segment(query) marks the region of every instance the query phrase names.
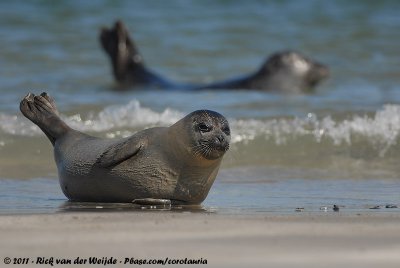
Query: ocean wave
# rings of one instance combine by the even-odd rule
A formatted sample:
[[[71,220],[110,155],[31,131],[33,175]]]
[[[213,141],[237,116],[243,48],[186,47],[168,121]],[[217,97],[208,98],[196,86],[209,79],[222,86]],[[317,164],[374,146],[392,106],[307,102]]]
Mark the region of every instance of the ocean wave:
[[[125,128],[132,128],[136,129],[141,128],[147,128],[157,126],[166,126],[171,125],[184,116],[184,114],[178,111],[168,108],[161,112],[157,112],[145,107],[142,107],[138,100],[134,100],[125,105],[115,105],[107,107],[96,115],[90,114],[87,119],[82,119],[80,114],[75,115],[63,118],[71,127],[81,131],[106,132],[108,137],[121,136],[126,136],[132,134],[132,132]],[[114,134],[113,129],[126,129],[124,131],[117,130]]]
[[[113,105],[105,108],[97,114],[90,113],[84,117],[80,114],[76,114],[69,116],[61,115],[62,119],[70,126],[75,129],[80,131],[97,132],[105,132],[108,137],[123,136],[132,134],[135,131],[130,129],[146,128],[156,126],[167,126],[174,123],[185,115],[181,112],[168,108],[161,112],[157,112],[145,107],[142,107],[138,100],[133,100],[125,105]],[[0,114],[0,130],[9,134],[23,136],[36,136],[42,133],[40,129],[21,115],[16,115]],[[124,131],[119,130],[124,128]]]
[[[347,119],[335,120],[330,116],[319,118],[316,114],[310,113],[303,118],[238,119],[229,119],[232,131],[232,144],[241,143],[245,144],[261,138],[272,141],[277,145],[283,145],[298,140],[300,143],[303,137],[311,138],[316,144],[327,140],[336,145],[351,144],[356,140],[362,139],[374,146],[378,146],[381,154],[385,153],[387,149],[396,144],[400,133],[400,105],[385,105],[382,109],[377,111],[372,115],[351,115]],[[127,104],[110,106],[97,113],[90,113],[84,116],[77,114],[70,116],[62,116],[65,121],[72,127],[80,131],[95,132],[101,133],[108,137],[128,136],[140,129],[156,126],[167,126],[174,123],[184,116],[182,112],[168,108],[163,111],[158,112],[146,107],[142,107],[136,99]],[[34,136],[41,135],[41,131],[21,115],[0,114],[0,130],[4,133],[21,136]]]
[[[268,140],[272,140],[278,145],[285,144],[291,141],[305,137],[310,137],[317,143],[327,140],[331,141],[334,145],[341,145],[345,144],[350,145],[356,140],[363,140],[372,145],[379,148],[381,156],[392,146],[397,144],[400,132],[400,105],[385,105],[382,110],[377,111],[374,116],[365,116],[354,115],[347,119],[336,121],[329,116],[319,119],[316,114],[310,113],[304,118],[282,119],[258,120],[233,120],[232,122],[233,142],[242,142],[247,143],[259,137],[263,137]]]

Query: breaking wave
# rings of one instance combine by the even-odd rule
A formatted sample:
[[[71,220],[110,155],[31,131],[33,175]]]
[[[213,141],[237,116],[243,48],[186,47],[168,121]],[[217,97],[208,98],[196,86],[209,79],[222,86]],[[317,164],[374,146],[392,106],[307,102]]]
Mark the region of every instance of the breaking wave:
[[[97,132],[105,132],[108,137],[123,136],[132,134],[135,130],[156,126],[165,126],[173,124],[183,116],[183,113],[173,110],[168,108],[161,112],[157,112],[145,107],[142,107],[136,99],[125,105],[115,105],[107,107],[97,114],[89,113],[84,119],[81,114],[77,114],[70,116],[60,115],[69,126],[80,131]],[[24,136],[35,136],[41,134],[41,130],[26,119],[21,115],[14,115],[0,114],[0,129],[4,132],[10,134]]]
[[[397,144],[400,132],[400,105],[386,105],[371,115],[352,115],[345,119],[336,120],[329,116],[318,118],[316,114],[310,113],[303,118],[297,118],[237,119],[233,118],[229,119],[232,131],[232,144],[246,144],[255,140],[263,139],[274,142],[278,146],[293,142],[302,142],[303,138],[312,139],[316,144],[327,140],[334,145],[351,145],[355,141],[362,140],[368,144],[379,147],[382,155],[392,146]],[[184,116],[182,112],[168,108],[163,111],[158,112],[146,107],[142,107],[136,99],[125,105],[110,106],[97,113],[90,113],[86,115],[75,114],[71,116],[61,116],[72,127],[81,131],[100,133],[108,137],[127,136],[141,129],[156,126],[169,126]],[[21,115],[0,114],[0,132],[20,136],[32,136],[41,135],[41,131]]]
[[[354,115],[347,119],[336,121],[330,116],[318,119],[317,115],[310,113],[304,118],[259,120],[233,120],[232,125],[236,131],[232,130],[235,134],[233,137],[233,142],[242,142],[247,143],[259,137],[264,137],[268,140],[272,140],[278,145],[286,144],[287,142],[306,137],[312,138],[317,144],[327,140],[331,142],[335,145],[350,145],[361,140],[381,149],[379,154],[383,155],[392,146],[397,144],[400,132],[400,105],[385,105],[382,110],[377,111],[373,116],[363,115],[365,116]]]

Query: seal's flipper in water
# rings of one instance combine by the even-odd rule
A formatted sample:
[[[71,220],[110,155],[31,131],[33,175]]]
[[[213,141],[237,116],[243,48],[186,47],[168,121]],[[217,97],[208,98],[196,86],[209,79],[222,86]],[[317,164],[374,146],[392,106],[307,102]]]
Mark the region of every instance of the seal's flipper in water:
[[[43,92],[42,94],[36,96],[30,92],[20,103],[20,109],[24,116],[26,117],[38,126],[45,134],[54,146],[56,140],[70,129],[60,118],[56,107],[54,101],[47,93]]]
[[[105,168],[114,166],[121,163],[126,160],[134,156],[139,152],[143,145],[135,139],[127,139],[127,140],[114,144],[107,148],[107,150],[100,155],[96,162],[97,165]]]
[[[181,87],[163,78],[146,67],[143,58],[140,54],[138,49],[125,26],[121,21],[117,21],[112,28],[108,28],[104,27],[101,29],[99,39],[104,50],[109,57],[112,64],[113,73],[116,81],[122,86],[141,85],[163,88],[177,88]]]
[[[117,81],[123,83],[130,79],[131,73],[136,70],[144,70],[144,64],[142,58],[139,53],[134,43],[130,37],[128,32],[124,25],[121,21],[117,21],[112,29],[103,28],[100,33],[100,41],[103,48],[109,56],[111,60],[113,68],[113,72],[115,77]]]

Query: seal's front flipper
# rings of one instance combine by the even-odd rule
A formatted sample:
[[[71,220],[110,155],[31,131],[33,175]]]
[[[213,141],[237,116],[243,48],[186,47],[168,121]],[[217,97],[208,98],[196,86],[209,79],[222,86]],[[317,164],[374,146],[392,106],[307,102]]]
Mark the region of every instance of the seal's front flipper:
[[[135,139],[127,139],[127,140],[114,144],[106,149],[106,151],[102,153],[98,159],[97,158],[96,164],[100,166],[105,168],[114,166],[121,163],[126,160],[134,156],[139,152],[143,145]]]
[[[54,101],[47,93],[44,92],[40,95],[35,96],[34,94],[30,93],[24,97],[24,98],[20,103],[20,109],[24,116],[30,120],[34,123],[44,132],[51,142],[54,145],[57,138],[61,136],[70,129],[60,118],[57,111]]]
[[[171,204],[171,200],[167,199],[160,199],[148,198],[144,198],[142,199],[136,199],[131,202],[134,204],[135,204],[143,206],[155,206],[156,208],[161,206],[164,207],[170,207],[172,203]]]

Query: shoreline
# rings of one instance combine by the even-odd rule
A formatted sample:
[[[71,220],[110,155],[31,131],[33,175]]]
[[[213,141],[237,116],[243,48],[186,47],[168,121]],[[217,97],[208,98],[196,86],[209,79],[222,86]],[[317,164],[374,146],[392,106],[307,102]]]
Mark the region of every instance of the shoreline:
[[[73,212],[67,213],[24,215],[0,215],[0,241],[1,262],[5,257],[16,258],[28,258],[32,260],[41,257],[67,258],[112,257],[124,262],[125,258],[146,259],[200,259],[207,260],[207,267],[264,267],[269,264],[275,267],[347,267],[397,267],[400,260],[400,213],[372,213],[355,215],[341,214],[316,215],[301,213],[294,215],[222,215],[209,213],[133,212]],[[50,265],[29,263],[19,267],[50,267]],[[129,267],[135,264],[116,263],[113,267]],[[92,267],[105,266],[91,264]],[[72,265],[77,268],[82,265]]]

